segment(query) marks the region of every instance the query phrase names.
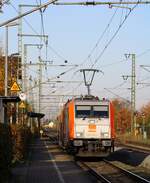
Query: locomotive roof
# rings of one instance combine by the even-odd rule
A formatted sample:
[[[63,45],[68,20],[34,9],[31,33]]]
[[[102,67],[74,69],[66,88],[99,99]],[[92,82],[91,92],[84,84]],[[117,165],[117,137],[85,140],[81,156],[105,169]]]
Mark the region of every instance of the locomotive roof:
[[[87,95],[86,96],[82,96],[78,98],[73,99],[76,101],[108,101],[106,102],[110,101],[104,98],[100,100],[97,96]]]
[[[85,95],[87,96],[83,96],[76,98],[72,98],[74,99],[68,100],[68,101],[65,105],[69,104],[71,101],[74,101],[76,105],[108,105],[109,104],[109,100],[108,100],[104,98],[100,100],[96,95],[96,97],[91,95]]]
[[[98,97],[92,96],[82,96],[79,98],[75,98],[74,100],[76,105],[97,105],[95,104],[104,105],[108,105],[109,104],[109,100],[105,99],[100,100]]]

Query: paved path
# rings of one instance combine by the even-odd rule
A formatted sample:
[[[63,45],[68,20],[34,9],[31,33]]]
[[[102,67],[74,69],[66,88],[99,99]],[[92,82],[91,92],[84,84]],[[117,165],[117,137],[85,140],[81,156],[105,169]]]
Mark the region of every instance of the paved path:
[[[45,139],[40,140],[39,138],[35,143],[31,145],[31,150],[29,155],[29,159],[26,164],[22,165],[20,165],[12,170],[13,176],[13,177],[10,183],[95,183],[97,182],[94,177],[90,176],[87,172],[83,170],[74,163],[70,156],[60,150],[57,145],[53,144],[49,141]]]

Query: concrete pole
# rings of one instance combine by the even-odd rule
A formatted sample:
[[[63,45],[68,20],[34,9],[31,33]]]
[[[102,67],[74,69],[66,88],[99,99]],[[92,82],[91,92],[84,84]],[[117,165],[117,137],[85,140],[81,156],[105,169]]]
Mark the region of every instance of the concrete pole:
[[[27,57],[27,46],[28,45],[24,44],[24,52],[23,65],[23,73],[22,71],[23,75],[23,86],[22,87],[24,92],[27,94],[27,71],[26,73],[27,69],[26,71]],[[28,98],[28,97],[27,96],[27,98]]]
[[[5,35],[5,96],[9,95],[8,94],[8,28],[13,26],[17,26],[18,24],[15,22],[8,24],[4,27],[6,28]]]
[[[8,94],[8,26],[6,26],[6,33],[5,37],[6,35],[5,40],[5,96],[9,95]]]

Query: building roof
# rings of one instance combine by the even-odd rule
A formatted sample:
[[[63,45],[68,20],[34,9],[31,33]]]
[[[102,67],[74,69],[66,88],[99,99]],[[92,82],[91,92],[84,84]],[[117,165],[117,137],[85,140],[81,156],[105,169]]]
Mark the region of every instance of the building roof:
[[[17,96],[0,96],[0,101],[1,99],[4,103],[8,103],[12,102],[16,103],[20,101],[20,98]]]
[[[42,118],[46,115],[42,113],[29,112],[27,113],[28,117],[35,118]]]

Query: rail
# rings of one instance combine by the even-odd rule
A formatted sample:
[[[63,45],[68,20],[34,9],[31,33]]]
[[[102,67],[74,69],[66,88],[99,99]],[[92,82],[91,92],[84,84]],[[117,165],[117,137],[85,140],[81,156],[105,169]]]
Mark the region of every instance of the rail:
[[[122,183],[125,182],[136,182],[134,181],[141,183],[150,183],[150,180],[148,180],[132,172],[112,163],[106,160],[104,160],[100,162],[77,162],[79,166],[86,168],[88,172],[97,178],[97,180],[108,183],[112,183],[119,182],[121,181]],[[118,170],[119,175],[118,177],[116,172],[114,177],[114,175],[113,173],[109,173],[109,175],[106,175],[103,171],[103,174],[99,168],[101,163],[105,163],[105,165],[103,165],[103,169],[106,169],[107,172],[109,170],[108,166],[111,166],[114,172],[114,169]],[[106,167],[107,164],[107,168]]]

